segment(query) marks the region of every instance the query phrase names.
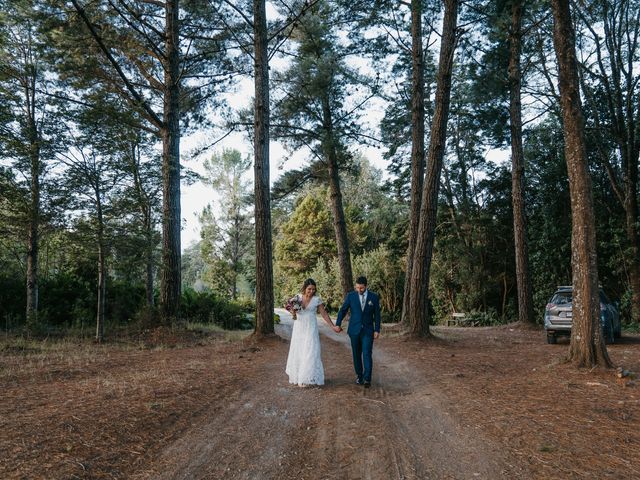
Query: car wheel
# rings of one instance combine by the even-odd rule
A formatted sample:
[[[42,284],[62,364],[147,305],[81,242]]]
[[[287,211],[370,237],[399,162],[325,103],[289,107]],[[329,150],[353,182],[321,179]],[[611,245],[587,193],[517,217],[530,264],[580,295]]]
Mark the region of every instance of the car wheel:
[[[557,342],[557,338],[556,336],[552,334],[548,334],[547,337],[547,343],[550,344],[556,344]]]

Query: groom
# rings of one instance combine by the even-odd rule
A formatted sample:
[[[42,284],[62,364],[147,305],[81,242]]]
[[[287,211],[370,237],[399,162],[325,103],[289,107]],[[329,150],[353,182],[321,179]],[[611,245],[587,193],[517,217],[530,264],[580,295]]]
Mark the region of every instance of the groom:
[[[336,325],[340,326],[348,310],[350,311],[350,318],[347,332],[351,341],[354,367],[357,376],[356,383],[367,388],[371,386],[372,364],[372,353],[373,341],[378,338],[380,330],[380,306],[378,296],[367,289],[367,279],[363,275],[356,279],[355,290],[348,293],[336,319]]]

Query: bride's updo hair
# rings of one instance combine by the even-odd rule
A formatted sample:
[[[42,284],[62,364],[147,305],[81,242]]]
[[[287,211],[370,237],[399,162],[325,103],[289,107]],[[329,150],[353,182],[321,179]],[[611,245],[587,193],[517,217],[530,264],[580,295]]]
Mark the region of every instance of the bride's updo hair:
[[[312,285],[317,288],[316,282],[311,278],[309,278],[305,280],[302,287],[302,292],[303,294],[306,290],[308,286]]]

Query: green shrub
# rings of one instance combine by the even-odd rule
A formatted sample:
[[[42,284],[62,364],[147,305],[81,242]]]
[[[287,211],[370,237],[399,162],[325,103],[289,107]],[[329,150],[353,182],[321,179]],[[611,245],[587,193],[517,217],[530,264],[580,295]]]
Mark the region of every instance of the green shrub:
[[[387,248],[383,246],[375,250],[367,252],[353,258],[352,263],[354,277],[362,275],[367,277],[369,288],[380,296],[382,322],[398,322],[401,313],[404,277],[403,264],[402,260],[395,257]],[[287,275],[288,272],[279,271],[276,267],[275,282],[276,306],[281,306],[285,304],[287,299],[299,292],[304,280],[311,277],[316,281],[318,294],[322,297],[326,308],[331,312],[335,312],[341,307],[344,297],[340,280],[339,266],[336,257],[327,261],[323,259],[319,260],[313,270],[303,275]]]
[[[244,313],[253,314],[256,308],[255,300],[251,298],[247,297],[240,297],[232,302],[240,307]]]
[[[26,294],[25,282],[24,278],[9,274],[0,276],[0,319],[2,322],[2,327],[6,329],[12,329],[25,323],[25,318]]]
[[[363,275],[367,277],[369,288],[378,294],[383,315],[383,321],[398,321],[401,313],[403,296],[404,272],[403,261],[395,256],[385,245],[374,250],[366,252],[354,258],[353,267],[355,276]]]
[[[318,294],[322,299],[327,310],[335,312],[341,307],[344,297],[341,285],[338,260],[335,258],[328,262],[323,260],[319,261],[315,268],[308,275],[316,281]],[[301,290],[302,283],[301,281],[296,292]]]
[[[500,320],[495,309],[489,308],[486,312],[474,310],[466,314],[465,319],[469,324],[474,324],[477,326],[492,326],[501,324]]]
[[[632,293],[631,289],[627,289],[623,294],[619,306],[619,313],[621,321],[624,325],[633,326],[634,323],[632,319]]]
[[[57,275],[41,280],[39,288],[40,298],[40,311],[39,316],[40,322],[49,326],[62,327],[82,327],[90,324],[95,325],[96,307],[96,290],[93,283],[69,272],[62,272]]]
[[[106,292],[106,309],[105,316],[111,322],[119,325],[129,323],[139,311],[145,309],[146,297],[145,287],[142,283],[134,284],[125,281],[115,280],[107,283]]]
[[[206,291],[198,292],[192,289],[185,289],[182,294],[182,315],[184,319],[190,322],[207,324],[212,323],[216,324],[228,330],[249,329],[253,327],[253,318],[251,314],[245,312],[242,306],[236,303],[228,301],[216,295],[215,293]]]

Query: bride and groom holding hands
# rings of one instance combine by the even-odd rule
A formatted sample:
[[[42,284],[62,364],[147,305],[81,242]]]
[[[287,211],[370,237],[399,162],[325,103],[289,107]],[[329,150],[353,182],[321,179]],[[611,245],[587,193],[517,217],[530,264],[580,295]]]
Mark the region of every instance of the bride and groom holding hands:
[[[301,293],[289,301],[287,308],[293,315],[294,320],[289,353],[285,370],[289,378],[289,382],[301,386],[324,384],[324,372],[321,356],[320,341],[316,313],[320,313],[325,322],[338,334],[342,331],[341,323],[349,312],[349,325],[347,330],[351,343],[354,369],[356,374],[356,384],[370,387],[373,363],[372,354],[374,339],[378,338],[380,330],[380,305],[378,296],[367,289],[367,278],[362,276],[357,278],[354,290],[347,294],[339,311],[334,325],[325,308],[322,299],[316,294],[317,286],[313,279],[305,280]]]

